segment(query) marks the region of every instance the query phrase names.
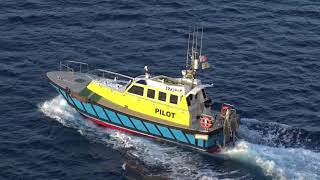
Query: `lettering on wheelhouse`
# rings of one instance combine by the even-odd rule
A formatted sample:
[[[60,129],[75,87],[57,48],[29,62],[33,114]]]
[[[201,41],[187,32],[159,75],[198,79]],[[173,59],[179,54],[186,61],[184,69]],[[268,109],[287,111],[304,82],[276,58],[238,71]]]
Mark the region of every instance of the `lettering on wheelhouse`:
[[[182,89],[178,88],[170,87],[166,86],[166,90],[168,91],[175,92],[182,92]]]
[[[163,110],[156,108],[155,109],[155,114],[157,114],[168,117],[174,118],[176,113],[175,113],[168,111]]]

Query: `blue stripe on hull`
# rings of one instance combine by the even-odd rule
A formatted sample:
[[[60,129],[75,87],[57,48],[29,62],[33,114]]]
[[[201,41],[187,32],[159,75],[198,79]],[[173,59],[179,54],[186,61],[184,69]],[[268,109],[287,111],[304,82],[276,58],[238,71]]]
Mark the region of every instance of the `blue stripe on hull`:
[[[149,131],[151,133],[155,135],[161,136],[160,132],[158,130],[155,125],[152,124],[147,122],[144,122],[145,125]]]
[[[108,121],[109,120],[104,111],[100,106],[94,105],[93,106],[98,115],[98,117],[102,119],[103,120]]]
[[[84,108],[83,107],[83,106],[79,100],[74,98],[72,98],[72,99],[75,104],[77,108],[81,109],[81,110],[86,112]]]
[[[221,131],[220,133],[213,135],[211,135],[207,141],[208,142],[204,145],[208,148],[211,147],[215,145],[222,144],[223,142],[223,134]]]
[[[186,136],[191,144],[195,145],[195,139],[194,135],[188,134],[186,134]]]
[[[81,103],[85,106],[84,107],[88,113],[94,116],[98,116],[97,115],[93,109],[90,103],[84,103],[85,102]]]
[[[65,91],[61,89],[60,89],[56,86],[54,84],[50,83],[56,90],[56,91],[64,97],[66,101],[67,101],[74,106],[75,106],[75,105],[69,96],[70,95],[67,95]]]
[[[204,140],[200,139],[198,139],[198,146],[203,147],[204,147]]]
[[[124,125],[130,128],[135,129],[135,128],[127,116],[123,115],[118,113],[118,116],[121,120]]]
[[[107,114],[110,120],[115,123],[119,125],[123,125],[122,124],[116,114],[117,113],[115,113],[112,111],[105,109],[105,111]]]
[[[60,91],[63,97],[68,101],[69,101],[68,98],[67,93],[66,95],[65,91],[62,90]]]
[[[162,135],[165,137],[172,139],[174,139],[174,138],[168,128],[158,125],[157,126],[159,130],[160,130]]]
[[[141,131],[149,133],[148,132],[148,131],[145,127],[141,121],[135,118],[131,118],[132,121],[136,128]]]
[[[74,106],[75,106],[74,103],[71,98],[70,95],[67,95],[68,99],[68,102]]]
[[[60,93],[59,90],[59,88],[53,84],[51,82],[50,85],[54,87],[56,90],[56,91]]]
[[[187,139],[186,138],[186,137],[182,131],[181,130],[171,129],[171,131],[176,138],[177,140],[187,143],[189,143]]]

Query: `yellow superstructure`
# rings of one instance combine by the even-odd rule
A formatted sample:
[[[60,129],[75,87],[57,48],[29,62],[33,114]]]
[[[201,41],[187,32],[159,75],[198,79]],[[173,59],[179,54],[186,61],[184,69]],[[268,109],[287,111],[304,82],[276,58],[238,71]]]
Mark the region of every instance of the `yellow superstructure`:
[[[131,110],[164,120],[169,122],[174,123],[185,126],[190,126],[190,115],[188,110],[188,106],[186,98],[182,93],[177,92],[173,92],[163,89],[133,82],[122,92],[109,87],[99,83],[100,82],[93,81],[88,84],[87,88],[92,91],[106,99],[114,103],[127,108]]]

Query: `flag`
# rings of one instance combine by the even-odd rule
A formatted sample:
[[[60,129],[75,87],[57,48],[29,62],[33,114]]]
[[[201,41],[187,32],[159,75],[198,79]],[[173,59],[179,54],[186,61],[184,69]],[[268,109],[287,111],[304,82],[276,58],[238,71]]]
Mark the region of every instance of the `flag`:
[[[210,64],[207,62],[203,62],[202,64],[201,62],[202,68],[203,69],[205,69],[210,68]]]
[[[199,58],[201,63],[206,62],[208,61],[208,57],[204,55],[201,55]]]
[[[203,69],[205,69],[210,68],[210,64],[208,62],[208,57],[204,55],[201,55],[199,58],[202,68]]]

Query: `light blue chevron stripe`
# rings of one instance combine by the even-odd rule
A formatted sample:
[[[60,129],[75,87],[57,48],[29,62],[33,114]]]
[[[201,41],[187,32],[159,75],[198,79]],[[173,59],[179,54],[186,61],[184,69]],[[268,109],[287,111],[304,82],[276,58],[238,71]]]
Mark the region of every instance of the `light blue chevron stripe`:
[[[157,126],[160,131],[161,131],[162,135],[168,138],[173,139],[174,139],[174,138],[170,132],[168,128],[158,125]]]
[[[83,104],[88,113],[92,115],[97,116],[97,115],[90,104],[88,103],[84,103],[83,101],[82,105]]]
[[[160,132],[159,132],[155,126],[155,125],[152,124],[147,122],[144,122],[144,123],[149,131],[150,133],[161,136]]]
[[[171,131],[176,138],[177,140],[187,143],[189,143],[184,134],[181,130],[174,129],[170,128],[171,130]]]
[[[81,104],[82,103],[78,100],[74,98],[71,99],[74,101],[74,102],[77,108],[81,109],[81,110],[85,111],[85,110]]]
[[[136,128],[140,130],[148,133],[148,131],[142,123],[141,121],[135,118],[131,118],[132,121]]]
[[[186,134],[186,136],[191,144],[195,145],[195,139],[194,135],[188,134]]]
[[[135,128],[131,122],[128,118],[128,117],[119,113],[118,114],[118,115],[124,125],[133,129],[135,129]]]
[[[203,147],[204,147],[204,141],[202,139],[198,139],[198,146]]]
[[[99,118],[100,118],[104,120],[109,120],[105,113],[101,107],[96,105],[93,105],[94,108],[98,114]]]
[[[122,124],[114,112],[106,109],[105,110],[109,117],[111,121],[120,125],[122,125]]]

